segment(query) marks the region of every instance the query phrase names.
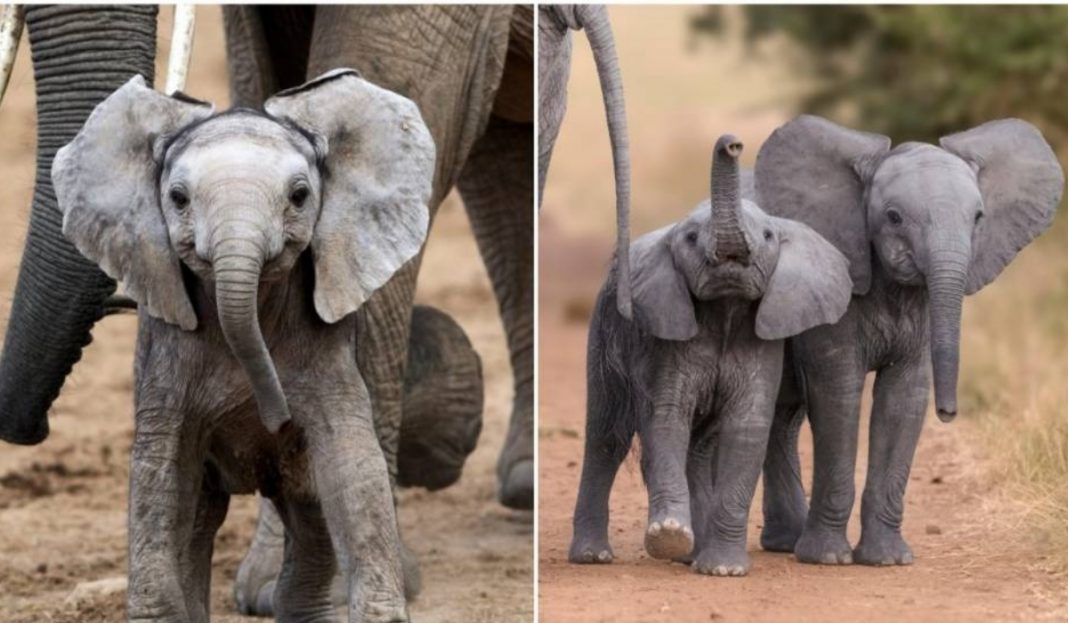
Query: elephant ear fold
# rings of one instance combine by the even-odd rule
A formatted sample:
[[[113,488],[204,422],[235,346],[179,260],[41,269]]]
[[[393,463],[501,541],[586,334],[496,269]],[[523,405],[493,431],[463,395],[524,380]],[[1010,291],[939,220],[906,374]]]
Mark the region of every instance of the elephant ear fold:
[[[635,320],[642,330],[660,339],[682,341],[693,338],[699,332],[692,299],[684,277],[676,268],[671,248],[671,242],[674,226],[668,226],[643,236],[632,243],[630,251],[634,313]]]
[[[84,256],[97,263],[107,275],[123,282],[126,292],[152,315],[190,331],[197,327],[197,319],[184,285],[179,260],[171,245],[160,203],[158,180],[163,148],[168,138],[190,124],[209,117],[213,112],[212,105],[183,96],[169,97],[150,89],[138,74],[97,106],[74,139],[58,151],[52,166],[52,178],[59,207],[63,215],[62,232]]]
[[[325,139],[324,184],[321,212],[312,241],[316,280],[313,300],[318,314],[326,323],[333,323],[358,309],[408,261],[420,251],[427,235],[435,159],[434,143],[414,101],[365,81],[354,69],[333,70],[302,86],[281,92],[264,103],[267,114],[288,120]]]
[[[889,151],[891,141],[888,137],[848,129],[816,116],[803,115],[778,128],[763,145],[758,155],[755,170],[756,202],[769,214],[806,223],[844,254],[849,260],[854,294],[865,294],[871,286],[871,250],[863,201],[865,189],[877,162]]]
[[[846,257],[814,230],[804,224],[784,219],[772,218],[779,240],[779,258],[758,309],[755,327],[757,336],[765,340],[785,339],[819,325],[836,323],[847,310],[852,294],[853,286]]]
[[[1035,126],[1019,119],[1004,119],[986,123],[975,128],[939,139],[941,146],[968,162],[976,169],[985,215],[977,228],[973,245],[973,255],[966,286],[968,294],[976,292],[994,279],[1021,249],[1050,226],[1062,196],[1064,185],[1064,173],[1052,149]]]

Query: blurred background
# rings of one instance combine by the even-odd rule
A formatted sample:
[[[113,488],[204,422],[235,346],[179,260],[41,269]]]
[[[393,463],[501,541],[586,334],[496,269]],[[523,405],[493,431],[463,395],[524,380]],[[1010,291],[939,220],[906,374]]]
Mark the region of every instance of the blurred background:
[[[751,167],[762,143],[775,128],[800,113],[817,113],[849,127],[886,134],[895,141],[932,140],[1001,117],[1019,117],[1037,125],[1065,164],[1068,159],[1068,6],[764,6],[660,7],[613,6],[610,10],[624,81],[633,169],[632,239],[679,219],[707,196],[711,147],[720,134],[731,132],[744,141],[743,165]],[[1051,229],[1023,251],[994,283],[964,304],[959,419],[949,426],[930,418],[913,468],[904,527],[919,561],[911,576],[826,570],[814,593],[826,596],[828,576],[842,579],[845,596],[834,595],[839,606],[866,589],[894,599],[896,580],[938,582],[939,564],[998,565],[1033,588],[1068,566],[1068,279],[1068,215],[1060,214]],[[542,611],[570,621],[570,611],[552,609],[557,600],[576,606],[565,584],[587,589],[601,579],[619,584],[621,571],[564,566],[582,450],[585,384],[584,355],[586,324],[613,250],[615,204],[610,152],[600,91],[589,47],[583,34],[576,34],[567,113],[548,175],[539,228]],[[645,564],[639,538],[646,504],[633,458],[614,491],[612,536],[618,559]],[[728,603],[748,593],[697,580],[691,594],[677,587],[690,580],[678,566],[634,573],[670,572],[675,587],[619,615],[624,620],[670,620],[693,595],[712,594]],[[775,566],[779,558],[755,559],[750,584],[771,570],[794,583],[813,569]],[[953,612],[995,613],[990,595],[964,593]],[[926,620],[925,601],[903,585],[900,599],[915,605],[914,620]],[[757,620],[796,620],[797,612],[765,606]],[[989,578],[989,586],[1004,606],[1012,602],[1004,591],[1014,580]],[[751,521],[750,549],[759,548],[754,538],[760,514],[758,494]],[[862,487],[866,450],[863,438],[856,483]],[[978,541],[1005,534],[994,549]],[[942,607],[954,608],[954,598],[942,592]],[[995,564],[992,556],[1016,552]]]
[[[85,623],[125,621],[126,530],[129,451],[133,428],[132,367],[137,319],[130,314],[106,317],[94,327],[94,340],[74,369],[50,414],[51,436],[39,446],[19,447],[0,442],[0,621],[7,623]],[[411,609],[416,620],[433,623],[474,622],[528,622],[533,617],[533,577],[532,512],[512,512],[497,504],[495,466],[511,408],[512,384],[508,353],[494,297],[460,201],[454,193],[442,204],[431,232],[416,295],[417,301],[448,311],[463,327],[481,357],[486,392],[483,428],[477,449],[467,460],[461,482],[441,492],[402,491],[399,515],[405,540],[420,558],[424,589]],[[24,32],[11,82],[0,106],[0,268],[0,330],[6,325],[28,222],[35,167],[35,102],[33,73],[27,38]],[[253,533],[259,502],[255,496],[233,496],[226,521],[217,537],[213,562],[212,621],[225,622],[253,620],[236,614],[232,593],[234,575]],[[198,6],[197,26],[186,93],[214,103],[219,111],[229,107],[228,77],[220,6]],[[156,83],[161,89],[170,45],[173,7],[163,6],[159,12]]]

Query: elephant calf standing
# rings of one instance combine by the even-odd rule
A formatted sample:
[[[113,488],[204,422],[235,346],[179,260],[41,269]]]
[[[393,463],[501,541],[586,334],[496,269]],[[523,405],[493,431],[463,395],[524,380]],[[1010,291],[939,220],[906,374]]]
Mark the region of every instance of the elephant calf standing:
[[[111,276],[122,281],[141,309],[135,372],[135,433],[131,461],[128,616],[132,620],[206,621],[213,537],[226,513],[230,494],[259,491],[273,501],[286,527],[285,561],[273,597],[273,611],[284,620],[334,620],[329,590],[339,561],[344,573],[350,621],[408,621],[400,543],[386,462],[374,430],[369,395],[357,364],[356,310],[421,248],[426,236],[434,159],[434,144],[413,102],[368,83],[352,71],[338,70],[267,100],[263,112],[239,109],[216,115],[208,104],[155,93],[138,75],[100,104],[75,138],[57,154],[52,172],[66,236]]]
[[[642,447],[642,470],[649,492],[649,521],[644,547],[656,559],[692,557],[696,572],[715,575],[747,574],[746,527],[749,508],[764,457],[782,371],[783,339],[820,324],[835,322],[846,311],[852,286],[845,257],[806,225],[765,215],[755,204],[741,199],[737,160],[743,146],[726,135],[717,142],[713,160],[710,201],[698,207],[686,220],[638,238],[632,246],[634,322],[626,320],[617,309],[615,266],[601,292],[591,322],[588,351],[588,406],[585,454],[569,559],[577,563],[608,563],[613,557],[607,534],[609,493],[616,473],[636,432]]]

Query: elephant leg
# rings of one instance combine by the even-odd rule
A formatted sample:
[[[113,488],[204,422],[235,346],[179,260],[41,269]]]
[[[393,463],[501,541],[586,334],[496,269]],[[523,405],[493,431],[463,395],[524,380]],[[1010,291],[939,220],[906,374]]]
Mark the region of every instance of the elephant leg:
[[[704,519],[705,525],[695,529],[701,534],[693,567],[697,573],[719,576],[741,576],[749,574],[750,560],[747,551],[747,531],[748,517],[768,442],[769,431],[774,414],[775,392],[754,391],[740,392],[740,397],[729,400],[718,410],[718,438],[713,459],[712,488]]]
[[[642,451],[641,462],[643,475],[647,485],[649,501],[649,521],[645,537],[645,550],[654,558],[670,560],[688,555],[694,546],[694,538],[691,520],[689,493],[686,478],[686,465],[691,432],[692,401],[683,397],[680,388],[672,387],[657,393],[652,416],[641,421],[639,433]]]
[[[514,380],[514,396],[508,434],[498,462],[498,497],[502,504],[514,508],[533,509],[534,475],[533,438],[533,261],[534,197],[532,174],[534,141],[533,124],[512,122],[493,116],[485,133],[475,144],[465,165],[458,185],[484,261],[491,279],[507,337]]]
[[[337,569],[337,561],[331,541],[330,534],[319,504],[312,502],[280,499],[279,510],[285,526],[284,558],[273,596],[273,613],[277,620],[289,623],[333,623],[337,621],[332,591]]]
[[[836,361],[833,356],[805,365],[809,414],[814,440],[814,468],[811,506],[803,531],[794,548],[795,557],[801,562],[824,564],[852,564],[852,550],[847,539],[846,531],[855,496],[854,478],[860,406],[865,373],[861,367],[849,361]]]
[[[766,551],[783,552],[792,552],[803,530],[808,508],[802,481],[798,442],[806,411],[802,392],[791,355],[791,347],[788,340],[785,346],[785,366],[763,467],[764,481],[763,507],[764,523],[761,534],[761,545]]]
[[[300,401],[302,414],[294,414],[294,422],[303,428],[311,470],[322,511],[341,568],[345,574],[350,622],[404,623],[408,621],[397,519],[389,475],[372,420],[370,397],[356,369],[316,370],[319,380],[329,391],[317,399],[308,397]]]
[[[196,618],[188,611],[181,564],[182,550],[192,543],[197,506],[188,502],[197,499],[202,479],[203,458],[190,441],[190,430],[183,430],[185,415],[166,408],[154,409],[138,406],[135,435],[131,452],[129,518],[129,575],[127,612],[129,621],[171,621],[185,623]]]
[[[859,564],[878,565],[909,564],[913,561],[912,551],[902,537],[901,528],[904,509],[904,497],[913,458],[927,410],[929,381],[927,371],[930,367],[925,360],[883,368],[878,372],[874,387],[874,400],[870,427],[869,460],[866,483],[861,506],[862,534],[854,553],[854,560]]]
[[[675,559],[675,562],[690,564],[694,561],[707,537],[707,527],[712,513],[713,493],[716,465],[714,460],[718,443],[718,434],[714,431],[693,432],[695,439],[692,443],[687,460],[687,482],[689,490],[694,537],[694,548],[689,554]]]
[[[235,583],[234,596],[239,613],[250,616],[273,616],[273,596],[278,575],[282,567],[284,554],[285,530],[282,520],[273,502],[266,498],[261,498],[259,516],[251,545],[239,567]]]
[[[207,623],[210,618],[211,565],[214,541],[217,531],[225,519],[231,496],[219,487],[218,478],[209,473],[205,475],[197,503],[190,544],[181,551],[182,584],[186,597],[186,605],[192,621],[196,623]]]

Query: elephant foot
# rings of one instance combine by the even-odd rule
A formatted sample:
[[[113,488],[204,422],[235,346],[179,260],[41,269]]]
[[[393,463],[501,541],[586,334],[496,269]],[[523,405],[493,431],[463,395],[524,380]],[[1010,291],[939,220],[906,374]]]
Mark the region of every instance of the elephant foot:
[[[694,571],[699,574],[724,577],[728,576],[737,577],[748,575],[751,565],[750,560],[745,548],[745,543],[739,544],[711,544],[705,547],[698,553],[691,566]]]
[[[511,465],[504,474],[499,484],[498,499],[504,506],[519,510],[529,510],[534,508],[534,462],[529,459],[522,459]]]
[[[664,519],[651,522],[645,534],[644,546],[647,552],[652,558],[670,560],[687,556],[691,552],[694,545],[694,536],[691,528],[683,522],[674,518],[669,517]]]
[[[806,528],[795,544],[794,553],[798,561],[813,564],[844,565],[853,563],[853,557],[852,550],[845,536],[844,531]]]
[[[914,560],[913,552],[898,531],[881,528],[863,530],[861,538],[853,554],[855,562],[859,564],[877,566],[906,565],[912,564]]]
[[[767,521],[762,529],[760,539],[761,546],[765,551],[790,553],[795,551],[795,546],[803,533],[803,522],[797,522],[783,523]]]
[[[606,536],[594,537],[584,536],[576,534],[573,539],[569,551],[568,561],[575,564],[607,564],[612,562],[615,556]]]

